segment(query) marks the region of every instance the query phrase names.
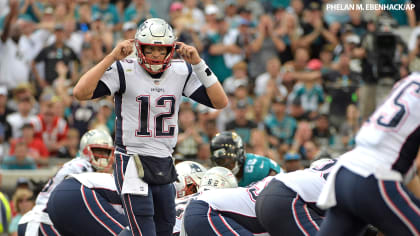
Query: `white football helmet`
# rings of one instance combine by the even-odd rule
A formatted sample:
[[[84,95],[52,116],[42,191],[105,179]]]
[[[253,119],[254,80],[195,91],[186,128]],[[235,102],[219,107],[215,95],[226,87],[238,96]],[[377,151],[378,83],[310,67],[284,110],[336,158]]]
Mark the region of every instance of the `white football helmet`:
[[[210,169],[206,172],[202,178],[199,190],[199,192],[211,189],[222,188],[233,188],[238,187],[238,184],[236,178],[233,174],[232,171],[224,167],[217,166]]]
[[[106,131],[99,129],[90,130],[83,135],[80,142],[79,154],[81,158],[83,158],[87,160],[91,163],[95,170],[103,171],[110,169],[113,163],[113,157],[114,153],[113,142],[111,137]]]
[[[163,72],[170,67],[170,61],[172,58],[174,53],[176,37],[173,32],[172,28],[165,20],[158,18],[151,18],[148,19],[140,25],[135,35],[135,41],[136,53],[138,60],[139,64],[146,70],[153,73]],[[143,46],[146,45],[159,46],[163,46],[168,48],[168,52],[164,60],[159,60],[147,59],[143,51]]]
[[[178,176],[177,180],[175,183],[177,198],[185,197],[186,196],[197,192],[202,178],[207,169],[199,163],[191,161],[184,161],[179,163],[175,166]]]

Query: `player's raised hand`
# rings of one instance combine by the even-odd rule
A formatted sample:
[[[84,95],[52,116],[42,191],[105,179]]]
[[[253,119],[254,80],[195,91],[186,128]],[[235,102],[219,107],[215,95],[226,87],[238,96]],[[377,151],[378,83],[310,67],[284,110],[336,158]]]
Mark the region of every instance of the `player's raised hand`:
[[[187,62],[193,65],[195,65],[201,62],[201,59],[197,50],[195,47],[191,46],[181,42],[177,42],[176,44],[177,46],[176,52]]]
[[[125,58],[132,53],[133,49],[134,38],[129,40],[125,40],[117,44],[116,46],[111,53],[111,54],[115,61],[116,60],[121,60]]]

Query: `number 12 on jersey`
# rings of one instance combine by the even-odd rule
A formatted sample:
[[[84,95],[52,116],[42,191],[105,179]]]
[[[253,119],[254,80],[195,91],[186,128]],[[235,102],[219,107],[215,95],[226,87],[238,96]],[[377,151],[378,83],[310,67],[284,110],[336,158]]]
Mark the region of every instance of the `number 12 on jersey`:
[[[175,110],[175,97],[170,95],[165,95],[158,98],[154,104],[151,103],[149,95],[136,96],[136,100],[139,104],[139,126],[135,133],[137,137],[153,137],[153,132],[150,126],[152,122],[152,127],[154,127],[154,137],[173,137],[175,132],[175,125],[168,125],[169,130],[164,130],[164,123],[166,119],[170,119],[173,115]],[[150,108],[151,105],[157,107],[168,108],[166,111],[153,115]]]

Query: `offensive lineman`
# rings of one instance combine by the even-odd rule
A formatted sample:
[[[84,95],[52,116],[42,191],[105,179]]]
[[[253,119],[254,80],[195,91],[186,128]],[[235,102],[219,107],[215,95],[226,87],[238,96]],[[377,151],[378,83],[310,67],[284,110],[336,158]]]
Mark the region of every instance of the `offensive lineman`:
[[[356,148],[342,155],[334,169],[331,173],[326,185],[319,198],[317,204],[321,208],[328,209],[327,214],[318,235],[358,235],[365,230],[367,224],[371,224],[377,228],[386,235],[420,235],[420,199],[408,190],[408,186],[414,192],[420,189],[419,181],[416,171],[415,159],[420,147],[420,74],[414,73],[397,83],[385,102],[375,111],[359,131],[356,137]]]
[[[245,188],[241,187],[233,189],[224,189],[205,192],[187,206],[184,218],[184,225],[188,236],[213,235],[239,235],[243,236],[252,235],[301,235],[300,225],[304,226],[307,231],[309,227],[314,228],[311,221],[315,224],[320,224],[322,213],[314,211],[314,204],[308,202],[317,198],[324,184],[330,168],[335,162],[335,160],[323,159],[313,163],[311,167],[306,169],[288,173],[281,173],[274,176],[269,176],[258,182]],[[305,235],[314,235],[316,231],[311,231],[311,234]]]
[[[51,178],[38,195],[34,208],[23,216],[19,222],[18,231],[18,236],[32,236],[43,235],[56,236],[57,232],[52,223],[46,210],[51,193],[59,183],[61,183],[67,175],[86,172],[101,171],[105,171],[111,168],[113,161],[113,154],[114,150],[112,144],[112,138],[107,132],[97,129],[93,129],[84,134],[81,139],[78,156],[70,161],[64,164],[62,168],[57,172],[55,176]]]
[[[160,18],[152,18],[146,20],[138,29],[134,39],[120,42],[109,55],[82,76],[72,92],[78,100],[86,100],[114,94],[116,115],[116,146],[114,175],[117,188],[121,195],[125,211],[129,222],[132,235],[171,235],[175,220],[175,191],[173,183],[176,179],[176,173],[171,155],[176,142],[178,131],[178,113],[182,96],[187,96],[202,104],[218,109],[224,108],[227,104],[227,97],[217,78],[200,57],[196,48],[177,41],[169,24]],[[137,61],[125,58],[133,51],[133,43],[136,49]],[[183,60],[171,60],[175,51],[179,53]],[[123,231],[121,235],[125,235],[129,232]]]

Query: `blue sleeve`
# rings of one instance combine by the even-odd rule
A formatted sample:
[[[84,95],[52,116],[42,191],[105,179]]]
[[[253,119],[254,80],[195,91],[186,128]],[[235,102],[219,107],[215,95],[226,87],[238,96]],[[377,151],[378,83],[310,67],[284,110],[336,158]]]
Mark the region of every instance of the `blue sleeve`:
[[[212,104],[210,99],[207,93],[206,88],[202,85],[192,94],[191,94],[190,98],[197,102],[212,108],[214,108],[213,104]]]
[[[108,95],[108,96],[112,94],[111,93],[109,89],[104,82],[100,81],[99,81],[97,86],[93,94],[92,99],[93,99]]]

